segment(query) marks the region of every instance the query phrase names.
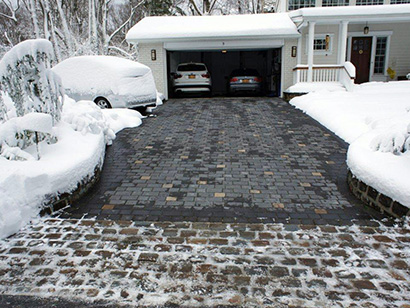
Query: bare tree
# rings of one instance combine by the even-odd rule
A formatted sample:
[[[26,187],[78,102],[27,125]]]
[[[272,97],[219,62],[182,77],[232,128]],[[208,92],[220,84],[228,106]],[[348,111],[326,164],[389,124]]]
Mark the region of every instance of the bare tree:
[[[4,12],[0,10],[0,16],[10,19],[16,22],[17,22],[16,13],[19,10],[20,6],[20,0],[15,1],[9,0],[1,0],[0,3],[5,9]],[[8,12],[8,13],[6,12],[7,10]]]

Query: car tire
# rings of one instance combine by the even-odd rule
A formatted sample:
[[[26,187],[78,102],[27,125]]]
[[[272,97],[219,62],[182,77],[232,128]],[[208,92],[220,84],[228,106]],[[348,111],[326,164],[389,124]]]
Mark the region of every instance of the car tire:
[[[96,105],[102,109],[108,109],[112,108],[111,104],[108,101],[108,100],[102,97],[99,97],[94,100],[94,101]]]

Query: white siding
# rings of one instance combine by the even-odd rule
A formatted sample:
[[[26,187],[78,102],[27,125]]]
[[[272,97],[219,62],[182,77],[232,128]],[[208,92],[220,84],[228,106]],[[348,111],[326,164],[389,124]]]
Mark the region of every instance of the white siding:
[[[281,88],[282,92],[284,91],[293,84],[293,68],[296,66],[297,62],[297,58],[295,57],[291,57],[291,50],[292,46],[297,46],[297,39],[288,39],[290,40],[285,40],[285,44],[283,48],[282,49],[282,60],[283,58],[282,73],[283,77],[282,78],[282,83],[283,81]]]
[[[332,35],[332,49],[329,53],[325,54],[314,54],[314,58],[313,63],[316,64],[337,64],[337,56],[339,36],[339,25],[316,25],[315,30],[315,35],[323,34],[326,35]],[[301,59],[302,63],[300,64],[307,64],[307,49],[306,45],[307,41],[308,27],[305,27],[302,32],[302,55]]]
[[[163,47],[163,43],[139,43],[138,48],[138,61],[143,64],[151,68],[155,80],[156,86],[158,91],[166,95],[167,97],[167,92],[166,67],[165,62],[166,64],[166,52]],[[156,60],[154,61],[151,60],[151,50],[156,49]]]

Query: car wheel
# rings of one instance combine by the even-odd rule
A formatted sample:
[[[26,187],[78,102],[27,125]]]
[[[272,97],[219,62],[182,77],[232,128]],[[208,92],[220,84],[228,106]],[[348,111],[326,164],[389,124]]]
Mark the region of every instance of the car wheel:
[[[96,105],[102,109],[107,109],[112,108],[110,104],[107,99],[106,99],[102,97],[97,97],[99,98],[96,98],[94,102],[95,102]]]

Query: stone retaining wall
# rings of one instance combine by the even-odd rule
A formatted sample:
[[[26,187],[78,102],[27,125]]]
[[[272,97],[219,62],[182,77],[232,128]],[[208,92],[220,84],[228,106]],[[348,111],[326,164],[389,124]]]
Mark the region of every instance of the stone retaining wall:
[[[46,196],[46,200],[45,204],[40,212],[40,216],[48,215],[54,212],[62,209],[68,206],[72,203],[78,200],[91,188],[99,181],[103,165],[101,163],[95,167],[94,173],[92,176],[88,176],[84,178],[77,184],[77,188],[74,191],[61,194],[57,196]]]
[[[349,188],[355,196],[368,205],[372,207],[387,213],[392,216],[398,218],[410,215],[410,209],[396,201],[393,200],[389,197],[379,192],[370,186],[361,181],[354,176],[349,169],[348,176],[348,184]]]
[[[296,97],[301,96],[306,94],[308,93],[297,93],[287,92],[283,92],[283,99],[287,102],[288,102],[292,99]]]

